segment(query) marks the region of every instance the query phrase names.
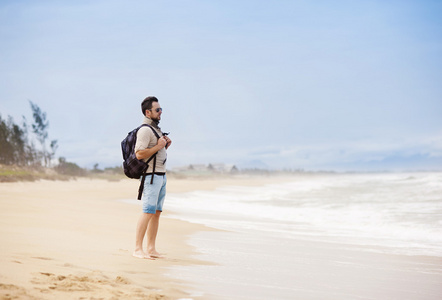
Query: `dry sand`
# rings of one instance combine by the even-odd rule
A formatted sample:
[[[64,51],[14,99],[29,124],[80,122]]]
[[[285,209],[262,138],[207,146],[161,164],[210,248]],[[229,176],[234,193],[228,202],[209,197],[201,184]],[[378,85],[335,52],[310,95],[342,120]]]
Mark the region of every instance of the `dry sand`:
[[[212,229],[202,226],[168,218],[166,210],[161,221],[157,245],[158,250],[166,255],[166,259],[145,260],[132,257],[136,222],[141,212],[140,206],[132,205],[115,200],[135,198],[138,187],[138,180],[124,180],[117,182],[89,179],[79,179],[70,181],[48,181],[5,183],[0,183],[0,299],[172,299],[189,298],[186,287],[186,283],[164,275],[167,268],[178,265],[210,264],[193,258],[196,250],[186,243],[186,238],[194,232]],[[205,189],[214,189],[219,186],[236,184],[249,185],[258,185],[269,182],[268,178],[254,179],[225,179],[169,179],[167,191],[177,193]]]

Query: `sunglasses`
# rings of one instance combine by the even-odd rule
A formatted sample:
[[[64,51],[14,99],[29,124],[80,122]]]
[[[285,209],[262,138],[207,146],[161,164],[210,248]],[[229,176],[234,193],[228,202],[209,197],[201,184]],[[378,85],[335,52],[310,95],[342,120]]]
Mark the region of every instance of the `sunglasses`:
[[[157,108],[155,110],[158,114],[161,110],[162,112],[162,108]],[[153,110],[151,109],[147,109],[151,111]]]

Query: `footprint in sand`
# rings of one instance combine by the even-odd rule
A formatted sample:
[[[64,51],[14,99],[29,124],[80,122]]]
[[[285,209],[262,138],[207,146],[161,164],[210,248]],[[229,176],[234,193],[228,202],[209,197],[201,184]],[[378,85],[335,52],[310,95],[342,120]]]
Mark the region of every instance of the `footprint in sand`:
[[[76,267],[74,265],[69,263],[66,263],[61,266],[66,267],[71,267],[69,268]]]
[[[52,258],[42,257],[33,257],[31,258],[42,260],[54,260]]]
[[[12,260],[12,262],[19,264],[24,264],[20,261],[16,260]]]
[[[29,295],[28,295],[25,289],[19,286],[11,284],[6,284],[0,283],[0,299],[37,299],[33,297]]]
[[[83,295],[88,297],[92,294],[98,294],[102,295],[107,293],[110,297],[125,298],[133,296],[150,299],[152,294],[144,294],[142,291],[138,292],[134,292],[134,286],[132,285],[130,280],[122,276],[116,276],[115,279],[110,278],[99,271],[95,271],[78,276],[70,274],[68,275],[59,275],[48,272],[41,272],[36,275],[31,282],[36,285],[35,289],[41,293],[68,292],[74,292],[80,299]]]
[[[165,299],[164,295],[135,286],[126,278],[122,276],[117,276],[113,279],[98,271],[88,273],[79,275],[63,275],[46,272],[35,273],[31,282],[35,286],[31,289],[26,289],[22,287],[11,284],[0,283],[0,299],[43,299],[49,297],[64,298],[62,293],[69,293],[70,298],[74,297],[80,299],[91,299],[99,294],[99,298],[108,299],[123,299]]]

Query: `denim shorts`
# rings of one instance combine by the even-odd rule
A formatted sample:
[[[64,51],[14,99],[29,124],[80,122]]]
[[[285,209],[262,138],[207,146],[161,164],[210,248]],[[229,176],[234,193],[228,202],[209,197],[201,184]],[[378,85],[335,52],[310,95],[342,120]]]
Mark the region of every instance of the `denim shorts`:
[[[146,179],[144,183],[144,188],[142,198],[142,207],[144,213],[154,214],[158,211],[162,211],[165,197],[166,193],[166,184],[167,180],[166,175],[154,175],[153,183],[151,185],[151,175],[147,175]]]

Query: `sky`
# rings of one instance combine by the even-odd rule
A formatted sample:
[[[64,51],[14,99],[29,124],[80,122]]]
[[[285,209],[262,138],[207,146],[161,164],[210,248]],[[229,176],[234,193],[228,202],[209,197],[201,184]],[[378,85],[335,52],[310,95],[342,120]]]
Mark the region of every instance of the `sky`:
[[[163,109],[161,128],[169,133],[173,142],[168,151],[168,168],[194,164],[222,163],[235,164],[241,168],[253,168],[354,171],[393,170],[442,170],[442,1],[377,1],[295,1],[188,0],[164,1],[105,0],[89,1],[11,1],[1,0],[0,7],[0,113],[3,118],[10,114],[18,124],[24,116],[33,121],[29,101],[36,103],[47,115],[49,122],[49,139],[57,139],[59,146],[56,156],[89,168],[98,163],[101,168],[122,165],[120,142],[143,121],[139,103],[147,96],[157,96]]]

